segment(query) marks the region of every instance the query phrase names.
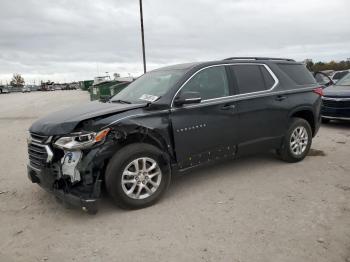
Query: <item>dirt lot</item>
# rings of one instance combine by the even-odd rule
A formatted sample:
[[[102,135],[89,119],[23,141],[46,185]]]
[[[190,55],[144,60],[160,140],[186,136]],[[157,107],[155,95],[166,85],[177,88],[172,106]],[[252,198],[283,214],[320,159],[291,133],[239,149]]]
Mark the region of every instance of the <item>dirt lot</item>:
[[[278,161],[270,154],[249,157],[192,172],[185,176],[175,178],[165,198],[156,205],[146,209],[135,211],[124,211],[114,207],[108,197],[104,197],[99,213],[94,217],[79,210],[66,209],[56,202],[54,198],[36,185],[30,183],[26,176],[26,130],[35,119],[49,112],[88,101],[88,94],[82,91],[57,91],[25,94],[0,95],[0,261],[218,261],[233,261],[237,262],[270,261],[308,261],[327,262],[350,261],[350,124],[334,123],[322,127],[313,144],[313,153],[300,163],[288,164]]]

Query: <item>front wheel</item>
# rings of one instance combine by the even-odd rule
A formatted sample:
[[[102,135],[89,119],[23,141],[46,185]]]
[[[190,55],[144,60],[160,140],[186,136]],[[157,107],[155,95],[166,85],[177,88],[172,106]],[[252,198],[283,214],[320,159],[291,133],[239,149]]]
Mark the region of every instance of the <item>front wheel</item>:
[[[283,140],[282,146],[278,151],[280,157],[283,160],[291,163],[298,162],[304,159],[308,153],[310,149],[312,141],[312,131],[310,126],[308,122],[301,118],[292,118],[292,120],[288,130]]]
[[[106,170],[105,181],[106,187],[109,194],[117,205],[126,209],[134,209],[143,208],[152,205],[158,201],[165,192],[170,183],[171,177],[170,167],[166,160],[162,151],[152,145],[141,143],[134,143],[126,146],[120,150],[113,156],[108,165]]]

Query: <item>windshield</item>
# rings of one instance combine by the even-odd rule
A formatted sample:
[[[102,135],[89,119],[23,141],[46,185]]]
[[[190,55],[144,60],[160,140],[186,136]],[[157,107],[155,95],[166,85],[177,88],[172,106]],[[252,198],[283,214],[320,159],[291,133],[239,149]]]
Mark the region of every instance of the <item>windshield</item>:
[[[336,86],[346,86],[350,85],[350,74],[347,74],[347,75],[340,79],[336,84]]]
[[[122,101],[132,103],[149,102],[153,102],[157,100],[162,96],[167,93],[176,82],[184,75],[185,71],[183,70],[159,70],[155,71],[152,71],[143,75],[130,84],[124,89],[113,97],[110,102],[115,102]]]

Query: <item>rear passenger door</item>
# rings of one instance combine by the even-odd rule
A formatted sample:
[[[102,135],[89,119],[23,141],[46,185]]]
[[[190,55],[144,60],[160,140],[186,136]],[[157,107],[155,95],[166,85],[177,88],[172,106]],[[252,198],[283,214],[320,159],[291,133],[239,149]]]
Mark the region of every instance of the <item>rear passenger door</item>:
[[[275,95],[274,90],[278,84],[278,80],[269,67],[263,64],[250,64],[235,64],[230,66],[234,81],[234,85],[238,94],[236,101],[237,112],[239,116],[239,138],[240,146],[238,151],[244,152],[246,150],[250,152],[252,148],[256,150],[261,149],[278,146],[281,137],[285,129],[286,113],[282,108],[284,103],[283,98]]]

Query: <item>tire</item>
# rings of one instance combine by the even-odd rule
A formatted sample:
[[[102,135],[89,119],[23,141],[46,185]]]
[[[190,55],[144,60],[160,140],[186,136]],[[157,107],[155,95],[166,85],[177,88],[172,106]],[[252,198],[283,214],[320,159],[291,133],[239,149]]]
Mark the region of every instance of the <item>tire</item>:
[[[171,175],[170,166],[163,152],[154,146],[149,144],[141,143],[136,143],[125,146],[121,149],[112,157],[107,166],[105,176],[105,184],[108,193],[116,204],[123,209],[138,209],[147,207],[153,205],[160,199],[167,189],[171,180]],[[146,172],[144,164],[146,160],[146,168],[151,171]],[[137,165],[140,171],[138,173],[136,167]],[[130,183],[121,181],[131,181]],[[140,192],[140,187],[142,188]]]
[[[330,121],[330,119],[324,118],[322,118],[322,123],[324,124],[328,124]]]
[[[309,151],[312,143],[312,131],[309,123],[305,120],[301,118],[292,118],[291,122],[283,140],[281,148],[277,150],[277,153],[283,161],[291,163],[299,162],[305,158]]]

